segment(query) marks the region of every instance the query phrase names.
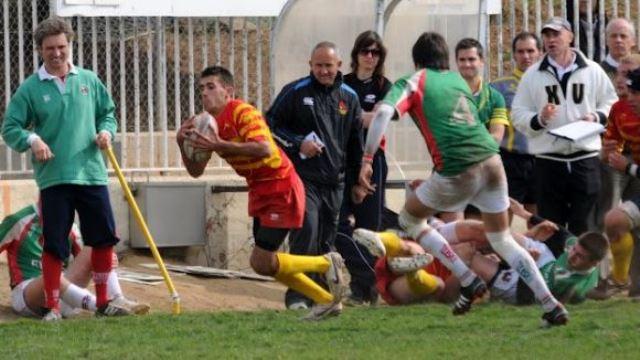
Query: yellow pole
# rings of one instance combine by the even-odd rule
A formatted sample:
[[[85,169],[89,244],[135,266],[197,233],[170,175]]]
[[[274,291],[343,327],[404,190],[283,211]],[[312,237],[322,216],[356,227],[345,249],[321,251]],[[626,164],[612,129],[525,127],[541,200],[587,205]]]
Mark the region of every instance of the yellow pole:
[[[128,203],[140,228],[144,235],[148,245],[156,262],[159,267],[167,287],[171,295],[172,307],[172,313],[176,315],[181,313],[180,298],[174,286],[163,261],[158,251],[152,236],[144,219],[126,181],[119,166],[111,147],[108,147],[105,151],[115,171],[121,186],[125,194]]]

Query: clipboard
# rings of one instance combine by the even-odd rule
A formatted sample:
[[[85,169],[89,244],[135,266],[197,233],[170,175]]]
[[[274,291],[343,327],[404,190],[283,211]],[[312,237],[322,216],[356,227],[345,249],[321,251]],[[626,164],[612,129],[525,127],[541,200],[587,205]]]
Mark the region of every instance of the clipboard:
[[[605,127],[600,123],[581,120],[578,120],[554,129],[548,130],[549,134],[556,137],[575,142],[577,142],[590,137],[598,135],[606,131]]]

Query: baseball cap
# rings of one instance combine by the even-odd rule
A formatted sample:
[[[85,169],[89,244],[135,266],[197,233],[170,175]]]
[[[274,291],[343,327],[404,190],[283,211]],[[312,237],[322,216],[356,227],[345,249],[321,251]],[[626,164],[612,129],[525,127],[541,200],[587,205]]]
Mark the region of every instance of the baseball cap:
[[[541,32],[543,32],[547,29],[551,29],[555,31],[559,31],[563,28],[571,32],[572,32],[572,29],[570,23],[565,19],[561,17],[551,17],[543,26]]]
[[[627,73],[627,77],[626,84],[629,89],[631,89],[635,91],[640,91],[640,68],[634,70]]]

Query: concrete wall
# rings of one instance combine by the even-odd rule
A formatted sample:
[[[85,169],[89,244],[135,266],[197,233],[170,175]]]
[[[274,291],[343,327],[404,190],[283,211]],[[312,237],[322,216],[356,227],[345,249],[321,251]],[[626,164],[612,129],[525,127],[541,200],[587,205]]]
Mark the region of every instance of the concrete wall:
[[[245,183],[242,179],[236,177],[232,179],[224,179],[212,178],[198,180],[207,182],[206,192],[206,224],[204,245],[182,249],[187,261],[194,265],[208,266],[240,270],[249,268],[249,255],[253,247],[252,222],[247,213],[247,195]],[[2,203],[0,210],[2,217],[16,211],[29,204],[37,201],[38,193],[34,180],[11,180],[9,181],[0,181],[0,196]],[[111,178],[109,186],[111,200],[119,235],[122,241],[118,246],[119,251],[126,250],[130,245],[130,232],[131,226],[138,226],[134,223],[130,223],[130,211],[122,190],[117,179]],[[394,210],[399,210],[404,200],[404,190],[387,190],[387,206]],[[177,181],[174,177],[148,179],[152,182]],[[188,216],[189,209],[175,209],[175,216]],[[169,217],[165,220],[170,223],[173,218]],[[193,180],[183,179],[185,183]],[[155,229],[150,229],[152,236]]]

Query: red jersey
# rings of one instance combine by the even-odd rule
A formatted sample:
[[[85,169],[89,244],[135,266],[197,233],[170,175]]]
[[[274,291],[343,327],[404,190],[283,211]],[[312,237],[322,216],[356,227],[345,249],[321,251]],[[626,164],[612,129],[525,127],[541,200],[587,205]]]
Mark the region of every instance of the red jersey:
[[[640,117],[626,99],[621,99],[613,105],[610,111],[608,121],[607,130],[604,136],[605,139],[614,139],[618,141],[619,145],[619,152],[624,148],[629,149],[635,163],[640,164]]]
[[[238,175],[246,178],[248,184],[251,188],[257,182],[269,180],[284,179],[288,177],[293,170],[293,165],[287,156],[276,144],[261,112],[250,105],[240,100],[235,99],[229,102],[221,114],[216,117],[219,131],[219,137],[224,140],[238,143],[257,142],[268,142],[272,150],[271,156],[263,158],[257,158],[245,156],[233,156],[225,159]]]

